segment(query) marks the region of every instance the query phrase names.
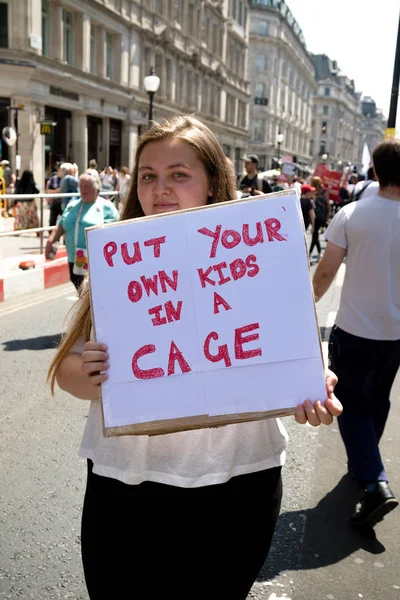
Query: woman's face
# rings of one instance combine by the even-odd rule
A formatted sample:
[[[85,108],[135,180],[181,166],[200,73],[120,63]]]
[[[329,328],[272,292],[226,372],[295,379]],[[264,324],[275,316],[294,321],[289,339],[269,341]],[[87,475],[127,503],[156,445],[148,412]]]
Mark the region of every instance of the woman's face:
[[[187,143],[179,139],[172,139],[158,142],[150,142],[144,148],[141,154],[138,167],[138,196],[143,211],[146,216],[207,205],[208,197],[213,195],[208,176],[203,164],[198,158],[194,149]]]

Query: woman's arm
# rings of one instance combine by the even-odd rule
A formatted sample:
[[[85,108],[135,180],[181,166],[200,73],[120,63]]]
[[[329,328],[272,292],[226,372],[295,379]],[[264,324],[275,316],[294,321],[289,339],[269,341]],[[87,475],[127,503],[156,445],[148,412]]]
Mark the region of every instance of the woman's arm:
[[[108,374],[103,372],[109,369],[107,346],[97,342],[87,342],[84,346],[84,351],[82,355],[75,353],[71,353],[62,361],[56,377],[59,387],[63,390],[80,399],[87,400],[96,400],[100,398],[100,384],[104,382],[108,379]]]
[[[46,259],[49,259],[52,252],[53,244],[57,242],[61,237],[64,233],[64,230],[62,226],[58,225],[56,229],[52,231],[47,241],[45,249],[45,255]]]

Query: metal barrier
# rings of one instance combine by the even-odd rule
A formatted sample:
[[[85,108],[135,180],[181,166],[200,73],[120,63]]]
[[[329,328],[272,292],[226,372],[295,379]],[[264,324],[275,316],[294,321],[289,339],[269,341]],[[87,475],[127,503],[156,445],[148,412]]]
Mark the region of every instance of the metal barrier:
[[[31,194],[6,194],[1,196],[2,201],[4,198],[7,202],[8,199],[20,201],[23,200],[35,199],[40,199],[40,227],[36,228],[21,230],[4,232],[0,232],[0,238],[5,237],[18,235],[26,233],[33,233],[40,232],[40,253],[42,254],[44,250],[44,244],[43,235],[44,231],[50,231],[56,229],[57,226],[43,226],[44,210],[43,200],[45,199],[81,197],[79,192],[77,193],[65,193],[51,194],[47,193]],[[105,197],[119,196],[119,192],[115,191],[103,191],[105,190],[99,192],[99,196],[107,196]],[[8,206],[6,202],[4,206]]]

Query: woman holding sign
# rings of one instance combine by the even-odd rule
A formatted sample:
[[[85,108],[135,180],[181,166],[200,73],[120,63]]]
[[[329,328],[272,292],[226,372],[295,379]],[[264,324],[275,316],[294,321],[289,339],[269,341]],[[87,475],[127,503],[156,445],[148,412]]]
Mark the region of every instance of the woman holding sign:
[[[281,469],[284,462],[287,436],[278,419],[272,419],[150,437],[144,436],[103,437],[99,385],[107,380],[110,357],[104,344],[91,341],[91,310],[89,292],[85,290],[78,304],[76,316],[53,361],[49,374],[53,388],[56,381],[61,388],[77,398],[92,401],[80,454],[88,460],[88,475],[82,522],[82,554],[86,582],[91,600],[110,598],[158,598],[160,594],[175,598],[244,600],[266,559],[279,512],[282,492]],[[122,220],[198,207],[235,198],[235,188],[221,146],[211,131],[202,123],[191,117],[177,117],[168,122],[155,125],[141,137],[138,146],[131,189],[127,197]],[[296,419],[299,423],[330,424],[333,418],[341,413],[341,407],[332,394],[336,380],[330,373],[327,377],[327,398],[323,403],[306,401],[297,407]],[[155,574],[160,585],[160,592],[148,590]],[[134,335],[134,322],[126,326],[130,335]],[[257,526],[252,520],[257,514]]]

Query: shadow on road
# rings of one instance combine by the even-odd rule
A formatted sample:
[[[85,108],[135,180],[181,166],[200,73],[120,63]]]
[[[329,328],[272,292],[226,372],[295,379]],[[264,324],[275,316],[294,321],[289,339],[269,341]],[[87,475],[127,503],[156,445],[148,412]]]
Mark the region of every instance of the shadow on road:
[[[373,554],[380,554],[384,552],[385,548],[376,537],[375,531],[370,528],[358,531],[352,529],[349,524],[349,519],[360,496],[359,492],[349,476],[345,475],[331,491],[312,509],[282,513],[279,519],[269,558],[261,571],[258,579],[262,581],[272,579],[281,573],[288,570],[305,570],[316,569],[339,562],[360,549]]]
[[[25,339],[10,340],[2,343],[4,351],[9,351],[11,352],[25,350],[38,350],[55,349],[59,344],[61,340],[61,334],[52,334],[54,335],[41,336],[33,338]]]

